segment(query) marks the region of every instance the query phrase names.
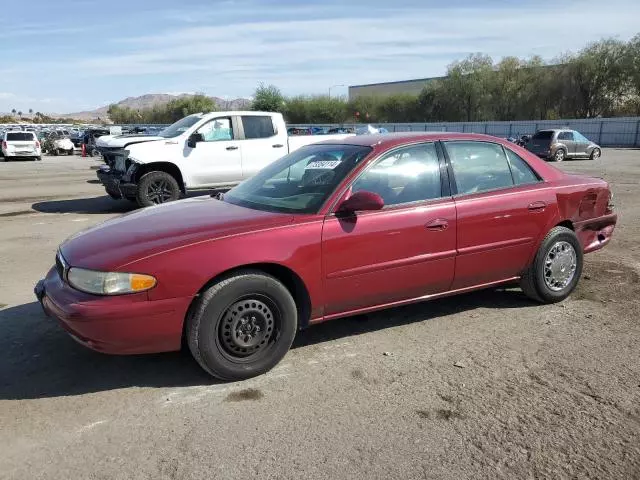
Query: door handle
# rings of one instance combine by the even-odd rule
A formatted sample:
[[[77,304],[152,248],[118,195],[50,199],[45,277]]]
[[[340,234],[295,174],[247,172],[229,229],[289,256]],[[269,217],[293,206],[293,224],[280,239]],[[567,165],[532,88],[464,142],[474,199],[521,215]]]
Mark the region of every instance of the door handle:
[[[546,202],[542,201],[535,201],[537,202],[530,203],[528,206],[529,211],[533,212],[537,212],[544,211],[547,205]]]
[[[226,150],[236,150],[240,147],[236,146],[230,146],[226,147]]]
[[[443,231],[447,229],[449,225],[448,221],[444,219],[435,219],[426,224],[426,228],[431,231]]]
[[[281,144],[275,144],[271,146],[274,148],[281,148],[285,145]]]

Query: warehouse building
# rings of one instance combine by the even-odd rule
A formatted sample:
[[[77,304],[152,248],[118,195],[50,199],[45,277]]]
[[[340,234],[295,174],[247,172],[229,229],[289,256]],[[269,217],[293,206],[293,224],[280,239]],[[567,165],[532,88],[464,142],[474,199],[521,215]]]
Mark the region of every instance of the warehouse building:
[[[445,77],[432,77],[427,78],[390,82],[370,84],[349,86],[348,93],[350,100],[364,96],[381,96],[405,93],[417,95],[421,93],[426,84],[434,80],[440,79]]]

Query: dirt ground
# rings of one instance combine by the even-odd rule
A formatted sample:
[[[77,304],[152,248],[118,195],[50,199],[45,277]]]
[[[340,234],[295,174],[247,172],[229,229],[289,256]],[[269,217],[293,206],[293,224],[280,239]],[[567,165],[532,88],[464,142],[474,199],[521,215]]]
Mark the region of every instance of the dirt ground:
[[[571,478],[616,479],[640,478],[640,191],[640,151],[607,149],[599,161],[565,161],[560,168],[605,177],[612,185],[620,220],[612,242],[605,250],[586,256],[584,275],[574,296],[559,305],[541,306],[529,302],[518,289],[490,290],[323,324],[301,333],[283,362],[270,373],[245,382],[226,384],[210,380],[187,354],[117,357],[100,355],[75,344],[55,322],[43,316],[31,289],[53,263],[56,246],[71,234],[133,208],[126,202],[114,202],[93,182],[95,161],[78,157],[45,158],[43,162],[0,163],[0,479],[89,479],[230,478],[477,479]]]

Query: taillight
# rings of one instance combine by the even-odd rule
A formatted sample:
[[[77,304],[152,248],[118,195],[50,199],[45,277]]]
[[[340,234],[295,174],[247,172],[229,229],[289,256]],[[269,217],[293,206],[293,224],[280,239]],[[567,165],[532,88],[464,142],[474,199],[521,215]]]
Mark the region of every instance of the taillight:
[[[36,139],[35,144],[36,148],[40,148],[40,146],[41,146],[39,141],[37,140]]]
[[[607,206],[607,210],[608,212],[612,212],[614,209],[615,205],[613,201],[613,193],[611,192],[609,192],[609,197]]]
[[[7,143],[8,142],[4,141],[2,143],[2,148],[7,149]]]

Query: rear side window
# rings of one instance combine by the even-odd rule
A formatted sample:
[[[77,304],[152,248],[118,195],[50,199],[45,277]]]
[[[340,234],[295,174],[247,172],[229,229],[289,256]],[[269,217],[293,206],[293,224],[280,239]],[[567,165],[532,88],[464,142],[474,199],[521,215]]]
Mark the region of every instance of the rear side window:
[[[268,138],[273,136],[276,134],[272,119],[270,116],[243,116],[241,117],[246,140],[247,139],[251,139]]]
[[[508,187],[512,187],[514,184],[507,158],[501,145],[484,142],[464,142],[445,142],[446,147],[453,170],[458,194],[469,194]]]
[[[505,149],[511,169],[515,185],[520,185],[536,183],[540,181],[539,177],[532,169],[525,160],[510,150],[509,149]]]
[[[29,132],[11,132],[6,134],[6,140],[9,141],[33,141],[35,140],[35,136],[33,133]]]
[[[573,136],[572,132],[561,132],[558,136],[558,140],[564,140],[573,141]]]

